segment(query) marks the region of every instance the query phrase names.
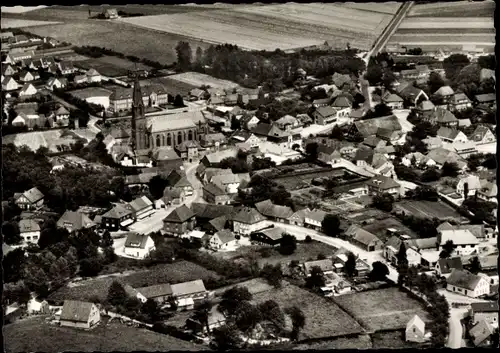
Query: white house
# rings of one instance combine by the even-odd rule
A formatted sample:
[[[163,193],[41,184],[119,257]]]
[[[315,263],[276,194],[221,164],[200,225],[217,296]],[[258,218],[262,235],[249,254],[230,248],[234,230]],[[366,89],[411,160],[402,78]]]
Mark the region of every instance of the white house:
[[[36,79],[34,74],[28,71],[22,71],[19,76],[19,80],[23,82],[28,82],[33,81]]]
[[[18,95],[21,97],[28,96],[32,96],[36,94],[37,93],[37,89],[30,83],[26,83],[22,88]]]
[[[414,162],[416,167],[432,167],[436,165],[436,162],[419,152],[413,152],[415,153],[410,153],[403,157],[401,163],[402,161],[402,164],[408,167],[412,166]]]
[[[488,127],[481,125],[479,125],[469,137],[469,140],[477,144],[482,144],[491,143],[496,141],[496,137]]]
[[[417,315],[414,315],[412,319],[407,323],[405,333],[405,337],[406,341],[421,343],[425,341],[425,324],[421,318]]]
[[[60,325],[69,327],[89,329],[95,327],[101,320],[100,316],[100,312],[96,305],[92,303],[88,302],[77,301],[69,300],[65,300],[61,313],[60,318]]]
[[[11,91],[16,90],[19,88],[19,84],[11,77],[10,76],[6,76],[2,81],[2,90],[7,91]]]
[[[39,225],[35,220],[31,219],[21,219],[18,225],[19,227],[20,235],[22,238],[25,245],[32,243],[37,245],[40,235],[41,229]]]
[[[233,223],[233,230],[236,234],[249,235],[254,232],[264,229],[268,226],[268,221],[266,217],[261,214],[254,208],[245,207],[235,214],[232,219]]]
[[[87,79],[87,82],[91,83],[94,82],[101,82],[102,78],[101,74],[96,71],[96,70],[92,68],[88,70],[85,75]]]
[[[124,248],[124,252],[126,255],[134,257],[140,259],[144,259],[151,251],[155,250],[155,245],[153,239],[149,236],[144,234],[140,234],[133,232],[127,236]]]
[[[304,222],[305,226],[311,228],[318,230],[322,230],[322,222],[327,213],[321,210],[317,209],[305,213]]]
[[[468,140],[466,135],[461,131],[454,128],[448,128],[450,127],[441,126],[437,132],[437,137],[441,139],[443,142],[454,143],[458,142],[463,143],[467,142]]]
[[[229,194],[235,194],[238,192],[238,188],[241,182],[241,178],[236,174],[222,174],[220,175],[216,175],[212,177],[211,182],[217,186],[222,190]],[[248,174],[248,181],[250,180],[250,176]]]
[[[482,277],[478,275],[475,275],[465,270],[460,270],[454,269],[451,273],[447,279],[447,285],[446,289],[451,292],[457,293],[469,297],[476,298],[490,293],[490,285],[487,280]]]
[[[234,250],[237,246],[238,242],[234,235],[231,231],[227,229],[223,229],[212,236],[209,240],[209,247],[214,250]]]
[[[56,88],[59,89],[67,86],[67,79],[62,79],[54,77],[52,77],[47,81],[46,85],[47,89],[53,91],[55,87]]]
[[[439,231],[437,241],[439,245],[438,250],[442,252],[444,244],[449,240],[453,241],[455,248],[451,255],[456,256],[464,256],[471,255],[477,253],[477,248],[480,241],[467,229],[455,229],[453,230],[443,230]]]
[[[481,190],[481,182],[478,176],[474,175],[470,175],[468,176],[460,179],[457,185],[456,189],[456,193],[462,196],[463,198],[466,185],[468,189],[468,195],[466,196],[473,196],[477,193],[476,192]]]
[[[43,300],[44,301],[39,301],[35,298],[33,298],[28,301],[27,306],[27,310],[28,314],[32,315],[43,314],[49,314],[50,312],[49,305],[47,301]]]

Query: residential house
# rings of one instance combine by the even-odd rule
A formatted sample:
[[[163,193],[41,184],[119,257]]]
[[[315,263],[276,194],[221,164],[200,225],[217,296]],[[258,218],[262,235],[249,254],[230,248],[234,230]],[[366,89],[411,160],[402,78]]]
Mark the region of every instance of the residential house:
[[[476,146],[473,142],[469,141],[465,142],[454,142],[451,146],[451,147],[460,157],[464,158],[468,158],[470,155],[475,154],[478,152]],[[446,147],[449,148],[449,146]]]
[[[442,230],[438,232],[437,242],[439,251],[443,251],[443,245],[449,240],[453,241],[455,248],[451,255],[464,256],[472,255],[477,253],[477,249],[479,241],[469,230],[465,229],[453,230]]]
[[[22,193],[15,193],[14,196],[15,201],[14,201],[17,206],[23,210],[37,209],[43,206],[44,200],[44,195],[35,187],[34,187]]]
[[[464,196],[464,191],[466,186],[468,188],[468,192],[467,196],[473,196],[475,195],[477,191],[481,190],[481,182],[478,176],[474,175],[469,175],[467,176],[462,178],[458,181],[456,189],[457,194]]]
[[[318,148],[318,160],[319,160],[325,163],[333,165],[338,163],[341,162],[342,156],[341,152],[337,149],[336,148],[331,146],[319,145]]]
[[[101,74],[96,70],[92,68],[85,73],[86,78],[88,83],[99,82],[101,82],[102,78]]]
[[[6,76],[2,81],[2,90],[5,91],[11,91],[16,90],[19,88],[19,84],[10,76]]]
[[[17,69],[11,65],[7,64],[1,66],[1,74],[5,77],[14,75],[17,71]]]
[[[318,231],[322,231],[322,222],[327,213],[327,212],[317,209],[305,213],[304,222],[305,227],[314,229]]]
[[[212,307],[210,311],[206,322],[202,322],[202,321],[195,318],[189,318],[186,322],[186,327],[196,333],[201,332],[206,334],[212,332],[216,328],[223,326],[226,322],[225,316],[218,309],[218,305]]]
[[[238,94],[229,94],[224,97],[224,105],[229,106],[233,106],[238,104]]]
[[[206,134],[200,137],[200,146],[206,150],[213,151],[218,151],[219,149],[227,144],[227,140],[225,136],[221,133],[214,133],[210,134]]]
[[[208,298],[209,293],[206,289],[202,280],[196,280],[187,282],[175,284],[171,284],[172,293],[172,297],[175,301],[178,310],[188,310],[193,309],[195,304],[202,302]]]
[[[463,93],[462,92],[458,92],[453,95],[450,99],[448,103],[448,106],[450,110],[455,111],[462,111],[472,107],[472,103],[468,97]]]
[[[366,137],[363,142],[363,145],[367,146],[373,149],[379,149],[386,146],[387,142],[381,139],[374,135],[372,135],[367,137]]]
[[[401,185],[397,183],[394,179],[380,175],[374,177],[367,181],[366,185],[368,188],[369,195],[378,195],[382,194],[387,193],[395,197],[399,197],[402,194]]]
[[[430,159],[426,156],[419,152],[413,152],[415,153],[410,153],[404,156],[402,159],[401,163],[406,166],[409,167],[413,165],[420,168],[424,167],[432,167],[436,165],[435,161],[434,161]]]
[[[155,250],[155,245],[153,239],[149,235],[136,233],[137,232],[132,232],[127,235],[124,247],[124,253],[129,256],[139,259],[145,259],[149,255],[151,251]]]
[[[247,182],[250,181],[250,175],[247,173],[235,174],[231,174],[226,174],[216,175],[211,178],[211,182],[217,186],[227,194],[238,194],[238,189],[242,181],[246,180]]]
[[[164,224],[163,229],[164,233],[175,236],[179,236],[193,230],[196,224],[196,220],[195,215],[189,208],[184,205],[181,205],[175,209],[164,218],[163,223]]]
[[[231,202],[231,196],[222,188],[213,183],[209,183],[203,186],[203,199],[207,202],[213,204],[221,205],[225,205]]]
[[[418,117],[424,120],[427,119],[428,121],[431,117],[436,108],[432,101],[428,100],[424,100],[417,104],[415,108],[415,112],[417,116]]]
[[[265,200],[255,204],[256,209],[263,215],[267,217],[271,220],[283,223],[288,223],[288,219],[292,216],[294,212],[290,207],[286,206],[277,205],[273,204],[271,200]]]
[[[152,150],[151,159],[155,162],[157,167],[163,170],[168,170],[173,168],[175,169],[183,165],[182,158],[178,154],[172,147],[168,146],[163,146],[161,147],[156,147]]]
[[[132,107],[133,89],[132,88],[116,87],[109,96],[109,110],[115,113],[118,113],[130,111]],[[168,103],[168,93],[165,87],[161,84],[155,84],[157,83],[141,87],[142,98],[144,106],[147,107],[156,106]]]
[[[34,73],[33,73],[29,71],[22,71],[19,75],[19,80],[22,82],[29,82],[33,81],[37,79],[37,76],[39,79],[39,76],[37,72],[36,77]]]
[[[110,231],[116,231],[121,229],[133,223],[134,221],[134,214],[131,208],[129,208],[128,204],[123,205],[121,204],[116,204],[113,208],[101,216],[101,222],[102,226]]]
[[[317,108],[329,106],[331,101],[331,98],[327,98],[322,98],[313,100],[312,104],[314,108]]]
[[[334,101],[331,105],[336,111],[337,109],[337,116],[342,118],[347,117],[349,117],[354,99],[349,93],[341,93],[336,97]]]
[[[314,112],[312,113],[314,120],[315,123],[321,125],[326,125],[336,121],[337,119],[337,111],[336,109],[329,106],[324,106],[322,107],[316,108]]]
[[[410,244],[406,236],[400,236],[394,235],[385,243],[384,248],[384,258],[396,267],[398,263],[397,256],[400,250],[401,244],[404,243],[406,248],[406,256],[408,261],[408,265],[412,266],[416,266],[420,265],[421,261],[420,247],[415,244]],[[430,245],[435,248],[435,241]]]
[[[210,167],[205,169],[202,181],[205,185],[211,182],[213,177],[218,175],[222,175],[233,174],[232,170],[228,168],[227,169],[217,168],[212,168]]]
[[[456,293],[470,297],[475,298],[489,294],[490,290],[490,285],[487,280],[482,277],[478,275],[475,275],[465,270],[461,270],[453,269],[451,273],[447,279],[447,285],[446,289],[451,292]]]
[[[168,185],[178,188],[182,188],[187,196],[191,196],[193,193],[193,188],[190,182],[189,182],[185,173],[177,170],[173,170],[167,177]]]
[[[396,94],[395,94],[388,92],[386,94],[382,96],[382,101],[384,104],[392,109],[402,109],[403,107],[403,101],[404,101],[401,97]]]
[[[233,133],[230,137],[230,139],[237,141],[239,143],[246,143],[250,145],[252,147],[258,147],[261,140],[254,134],[248,131],[240,130]]]
[[[31,219],[21,219],[18,224],[20,235],[24,244],[26,245],[32,243],[37,244],[40,237],[41,229],[39,225],[35,220]]]
[[[453,113],[448,110],[438,107],[431,112],[428,116],[423,118],[424,121],[427,121],[434,125],[444,126],[454,128],[458,128],[458,120]]]
[[[498,334],[498,332],[495,333],[495,329],[493,325],[484,320],[482,320],[469,330],[469,335],[473,342],[475,347],[491,347],[492,342],[493,338],[491,337],[495,334]]]
[[[207,98],[209,96],[207,91],[196,88],[189,91],[189,100],[195,101],[199,100],[203,100]]]
[[[22,97],[29,97],[34,95],[38,92],[36,88],[31,83],[28,83],[24,84],[19,93],[19,96]]]
[[[112,8],[113,9],[107,9],[104,11],[104,15],[106,19],[114,19],[119,18],[119,17],[118,13],[116,9]]]
[[[319,267],[324,275],[328,275],[334,273],[333,261],[330,259],[322,259],[324,260],[308,261],[303,264],[304,273],[307,277],[311,276],[312,270],[315,267]]]
[[[184,141],[184,142],[174,147],[175,151],[178,153],[182,160],[191,163],[198,160],[199,158],[199,150],[201,149],[199,145],[196,141]]]
[[[479,125],[474,131],[471,135],[469,135],[468,139],[476,144],[484,144],[496,142],[496,137],[491,131],[489,128],[483,125]]]
[[[66,61],[62,61],[58,63],[57,64],[57,65],[62,75],[69,75],[74,73],[78,70],[73,66],[72,62]]]
[[[402,83],[396,89],[397,93],[404,101],[404,105],[407,107],[415,107],[420,100],[423,99],[428,100],[429,98],[423,90],[419,89],[408,83]]]
[[[233,225],[233,231],[238,234],[247,235],[247,236],[254,232],[264,229],[268,226],[268,222],[266,218],[255,209],[247,207],[243,207],[240,211],[233,215],[232,219]]]
[[[286,131],[290,131],[298,128],[302,126],[301,122],[296,118],[290,115],[285,115],[279,119],[274,122],[279,129]]]
[[[172,289],[170,284],[158,284],[152,286],[137,288],[136,290],[143,296],[148,299],[151,299],[155,301],[159,304],[164,304],[168,301],[172,294]]]
[[[498,320],[499,306],[498,302],[491,301],[487,302],[470,303],[470,309],[469,313],[473,324],[477,324],[479,322],[484,320],[490,324],[494,325],[498,325]]]
[[[38,314],[46,315],[50,314],[50,310],[48,302],[45,300],[39,301],[35,298],[33,298],[28,301],[27,306],[27,310],[28,314],[33,315],[40,315]]]
[[[153,203],[149,198],[145,196],[142,196],[135,199],[129,203],[130,206],[133,212],[133,217],[137,220],[143,219],[153,214],[154,212],[153,207],[154,209]]]
[[[417,315],[414,315],[406,325],[405,334],[405,341],[410,342],[422,343],[426,341],[425,333],[425,324],[421,318]]]
[[[493,182],[483,181],[481,183],[481,187],[477,192],[477,198],[486,201],[491,202],[498,203],[497,198],[497,184]]]
[[[455,93],[453,89],[449,86],[441,86],[435,93],[434,91],[433,98],[434,98],[441,103],[446,104],[448,103]]]
[[[236,248],[238,243],[236,237],[234,236],[233,232],[228,229],[222,229],[214,234],[209,240],[209,247],[214,250],[232,250]]]
[[[281,228],[277,227],[270,227],[251,233],[251,240],[258,243],[263,244],[274,246],[279,245],[285,231]]]
[[[88,302],[69,300],[65,300],[62,309],[60,319],[60,325],[62,326],[78,328],[90,329],[94,327],[99,324],[101,319],[99,310],[95,304]]]
[[[66,87],[68,84],[68,82],[66,78],[62,78],[52,77],[48,79],[46,84],[46,88],[53,92],[54,88],[59,89]]]
[[[437,263],[435,269],[436,275],[440,277],[444,277],[447,278],[451,273],[453,269],[462,270],[463,270],[463,265],[460,257],[454,257],[450,258],[441,258]]]
[[[389,116],[376,118],[358,121],[355,122],[349,131],[348,134],[353,137],[358,136],[364,138],[374,135],[376,135],[380,128],[386,129],[390,131],[402,131],[402,127],[398,119],[394,114]]]
[[[464,143],[468,141],[467,136],[461,131],[455,128],[445,127],[447,126],[441,126],[437,132],[437,137],[439,138],[444,142],[450,143],[459,142]]]
[[[24,51],[15,53],[9,53],[6,57],[5,61],[4,62],[8,64],[14,64],[22,61],[23,60],[30,59],[35,56],[34,50],[26,50],[28,51]]]
[[[71,211],[67,210],[61,217],[57,222],[57,227],[61,228],[65,228],[70,233],[83,229],[90,229],[96,227],[96,223],[91,220],[86,214],[76,211]]]
[[[61,105],[55,112],[54,114],[56,123],[65,124],[65,123],[68,124],[69,122],[70,113],[65,107]]]
[[[185,199],[185,192],[182,188],[178,188],[172,187],[167,186],[164,190],[162,199],[165,205],[169,206],[172,205],[180,205],[184,203]]]
[[[248,115],[244,115],[239,119],[241,128],[246,129],[251,129],[259,124],[260,120],[255,115],[251,114],[246,114]]]
[[[440,168],[447,162],[456,163],[461,171],[466,169],[467,164],[463,158],[459,156],[456,152],[440,147],[438,147],[429,151],[426,156],[430,160],[434,161],[437,167]]]
[[[490,93],[488,94],[484,94],[476,95],[475,98],[475,102],[479,104],[487,106],[489,108],[491,108],[495,106],[496,104],[496,94],[494,93]]]
[[[351,242],[364,250],[369,252],[374,251],[380,250],[383,248],[383,244],[381,240],[375,235],[359,227],[355,227],[353,232],[349,239]]]
[[[307,208],[306,208],[299,210],[294,213],[289,217],[288,221],[291,225],[304,226],[305,218],[306,214],[307,214],[312,211],[311,210]]]

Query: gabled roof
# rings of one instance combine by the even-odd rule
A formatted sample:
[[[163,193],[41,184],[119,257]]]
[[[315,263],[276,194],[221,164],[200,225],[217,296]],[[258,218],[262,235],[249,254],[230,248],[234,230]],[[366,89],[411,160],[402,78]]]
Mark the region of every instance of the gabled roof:
[[[461,270],[463,269],[463,265],[460,257],[455,257],[451,258],[440,258],[438,262],[440,269],[440,270],[442,274],[446,274],[451,273],[452,269],[457,269]]]
[[[128,209],[123,205],[119,204],[118,204],[110,210],[104,214],[103,213],[102,218],[112,218],[119,219],[123,217],[132,213],[132,211]]]
[[[453,104],[459,104],[464,103],[461,101],[465,101],[470,102],[470,99],[462,92],[457,92],[459,93],[455,93],[451,98],[450,103]]]
[[[370,186],[385,190],[393,188],[398,188],[401,186],[393,179],[382,175],[378,175],[374,177],[367,181],[367,185]]]
[[[268,135],[272,128],[272,126],[271,124],[263,123],[259,123],[256,125],[251,127],[250,130],[250,131],[256,135],[261,136],[268,136]]]
[[[407,324],[406,327],[406,329],[416,327],[421,333],[425,333],[425,324],[423,320],[417,315],[414,315]]]
[[[293,215],[293,211],[290,207],[277,205],[273,204],[270,200],[266,200],[255,204],[256,209],[265,216],[279,218],[283,219],[287,219]]]
[[[200,279],[198,280],[181,283],[171,285],[172,293],[173,296],[180,296],[198,293],[202,292],[206,292],[206,289],[202,280]]]
[[[150,200],[145,196],[140,196],[142,197],[139,197],[130,202],[129,204],[135,212],[141,211],[142,210],[148,207],[153,205],[153,202]]]
[[[66,321],[81,322],[88,322],[92,307],[92,303],[88,302],[69,300],[65,300],[63,306],[60,318],[60,320]]]
[[[99,72],[93,68],[90,68],[86,73],[86,75],[90,77],[91,76],[100,76]]]
[[[488,302],[481,302],[471,303],[470,306],[474,313],[496,312],[500,311],[499,310],[499,305],[497,301],[490,301]]]
[[[165,217],[163,221],[166,222],[171,222],[182,223],[194,217],[195,215],[187,206],[183,205],[181,205],[175,209]]]
[[[214,219],[223,216],[231,217],[235,211],[234,207],[230,205],[221,205],[202,203],[191,203],[191,209],[195,216],[202,219]]]
[[[237,149],[228,149],[220,151],[219,151],[205,155],[205,157],[208,161],[209,163],[213,164],[220,163],[220,161],[226,158],[231,157],[236,157],[238,152]]]
[[[447,279],[447,284],[461,288],[470,290],[474,290],[482,278],[481,276],[475,275],[465,270],[453,269],[450,275]]]
[[[456,229],[452,230],[443,230],[439,232],[438,237],[440,241],[440,245],[444,245],[448,240],[452,240],[455,245],[459,245],[478,244],[479,240],[467,229]]]
[[[330,106],[324,106],[322,107],[318,107],[315,112],[325,118],[336,115],[337,114],[337,110],[334,108]]]
[[[145,249],[145,247],[149,238],[150,238],[149,235],[136,233],[137,232],[132,232],[128,234],[128,235],[125,242],[125,247],[136,248]]]
[[[354,237],[353,235],[352,239],[364,245],[369,245],[374,241],[379,241],[379,238],[375,235],[361,228],[358,228],[355,232]]]
[[[88,228],[94,226],[95,224],[86,214],[76,211],[71,211],[67,210],[61,217],[57,222],[57,227],[63,227],[67,223],[71,223],[71,230],[77,230],[83,228]]]
[[[210,225],[211,225],[218,231],[220,231],[224,229],[227,223],[228,219],[228,217],[224,215],[223,216],[217,217],[209,221]]]
[[[238,222],[246,224],[254,224],[267,219],[255,209],[247,207],[243,207],[240,211],[233,216],[232,220]]]
[[[387,103],[399,102],[403,102],[403,99],[399,96],[396,94],[392,94],[394,93],[387,92],[382,98],[383,101]]]
[[[269,228],[258,231],[258,233],[262,233],[263,234],[270,239],[275,241],[279,240],[283,237],[283,233],[285,233],[285,232],[282,228],[276,227],[272,227],[270,228]]]
[[[354,159],[356,161],[364,161],[369,164],[371,164],[372,160],[373,160],[374,152],[370,147],[366,146],[362,146],[356,150],[356,153]]]
[[[327,212],[317,209],[313,210],[311,210],[307,212],[306,211],[305,217],[316,221],[318,222],[322,222],[327,213]]]
[[[24,192],[22,195],[26,198],[31,202],[34,203],[44,198],[44,195],[35,187],[32,188]]]
[[[326,97],[328,98],[324,98],[318,99],[313,100],[312,104],[314,105],[317,104],[329,104],[330,102],[330,98]]]
[[[496,97],[495,93],[490,93],[488,94],[484,94],[476,95],[475,98],[478,102],[482,103],[485,102],[489,102],[496,101]]]
[[[433,119],[437,121],[439,123],[446,123],[455,122],[458,120],[453,113],[443,108],[438,107],[433,113]]]
[[[382,143],[382,147],[386,145],[386,142],[375,135],[371,135],[371,136],[366,137],[363,142],[364,145],[368,146],[373,148],[379,145],[379,143]]]
[[[451,87],[449,86],[441,86],[435,93],[434,91],[434,95],[441,97],[450,96],[454,94],[455,93]]]
[[[223,229],[214,234],[214,236],[216,236],[221,240],[222,244],[225,244],[236,239],[233,233],[233,232],[228,229]]]
[[[210,182],[213,177],[217,175],[229,174],[233,174],[232,170],[230,169],[214,168],[208,167],[210,168],[206,168],[205,173],[205,175],[204,175],[207,181]]]
[[[482,140],[487,133],[491,132],[491,130],[487,127],[483,125],[479,125],[474,131],[468,138],[473,141],[478,142]]]
[[[184,190],[181,188],[179,188],[167,186],[164,190],[163,193],[163,198],[161,198],[165,201],[169,201],[179,198],[183,195]]]
[[[498,255],[496,254],[494,255],[483,256],[479,257],[479,260],[481,267],[482,270],[494,269],[498,268]]]
[[[203,185],[203,189],[212,194],[215,196],[221,196],[226,195],[226,192],[220,188],[216,185],[212,183],[209,183],[204,186]]]
[[[436,247],[437,237],[432,237],[432,238],[412,239],[410,239],[404,242],[409,246],[413,246],[420,250],[431,249],[435,249]]]
[[[211,178],[211,183],[218,185],[225,185],[234,183],[238,183],[240,182],[240,178],[235,174],[230,173],[226,173],[224,174],[220,174],[216,175]]]
[[[160,297],[169,296],[172,294],[172,289],[170,284],[159,284],[151,286],[138,288],[137,287],[137,291],[143,295],[145,297],[149,299],[152,298]]]
[[[421,89],[417,88],[412,85],[409,85],[400,90],[398,90],[399,95],[404,99],[410,100],[414,100],[421,92],[424,92]]]
[[[68,115],[70,114],[68,110],[63,106],[62,105],[56,110],[55,114],[58,115]]]
[[[18,224],[20,233],[33,232],[41,231],[39,230],[41,229],[39,225],[35,220],[31,219],[21,219]]]
[[[180,159],[179,155],[177,153],[173,148],[169,147],[156,147],[153,151],[152,156],[156,161],[160,161],[175,160]]]
[[[474,344],[476,346],[478,346],[484,341],[492,335],[494,334],[494,329],[492,325],[487,321],[484,319],[480,321],[469,331],[470,336],[473,338]]]
[[[460,131],[460,130],[443,126],[439,128],[439,129],[437,132],[437,136],[439,137],[453,140],[454,139],[459,135]]]

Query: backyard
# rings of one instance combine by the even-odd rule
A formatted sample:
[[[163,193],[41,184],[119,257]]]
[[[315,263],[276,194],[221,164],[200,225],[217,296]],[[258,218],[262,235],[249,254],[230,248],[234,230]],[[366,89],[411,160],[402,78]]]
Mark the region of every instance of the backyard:
[[[405,212],[405,214],[414,216],[422,218],[437,218],[441,220],[444,220],[452,218],[457,219],[457,220],[461,218],[460,214],[451,207],[444,203],[440,201],[437,202],[421,200],[422,201],[404,201],[398,202],[394,204],[395,209]]]
[[[18,147],[25,145],[33,151],[35,151],[40,147],[47,147],[50,152],[58,152],[58,146],[68,146],[68,148],[78,140],[82,138],[70,130],[64,129],[55,129],[57,130],[37,131],[7,135],[3,136],[2,144],[6,145],[7,144],[12,143]],[[84,139],[86,144],[87,139]]]
[[[429,321],[429,315],[420,302],[410,297],[404,292],[395,287],[363,292],[335,297],[333,300],[357,320],[368,330],[374,331],[405,328],[407,323],[414,315],[418,315],[424,322]]]
[[[62,352],[66,351],[97,352],[128,351],[164,351],[168,346],[168,350],[190,351],[207,349],[206,347],[165,335],[153,332],[145,329],[130,327],[116,322],[106,323],[106,317],[99,326],[90,331],[52,325],[45,321],[45,317],[38,316],[20,320],[3,328],[5,349],[6,352]]]

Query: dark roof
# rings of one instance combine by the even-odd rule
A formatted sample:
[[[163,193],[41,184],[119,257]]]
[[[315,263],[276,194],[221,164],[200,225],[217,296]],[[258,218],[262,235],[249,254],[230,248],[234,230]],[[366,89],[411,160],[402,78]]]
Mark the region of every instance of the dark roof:
[[[496,100],[496,96],[495,93],[491,93],[487,94],[484,94],[476,95],[475,98],[478,102],[487,102],[494,101]]]
[[[470,290],[474,290],[475,288],[482,278],[467,271],[458,269],[453,269],[450,275],[447,280],[447,284]]]
[[[154,298],[162,296],[169,296],[172,294],[172,290],[170,284],[157,284],[159,285],[155,285],[146,287],[137,288],[137,291],[143,295],[147,298]]]
[[[89,302],[78,301],[70,300],[65,300],[61,313],[60,320],[78,322],[88,322],[91,310],[93,304]]]
[[[147,198],[146,196],[142,196],[142,197],[137,198],[130,202],[129,204],[135,212],[137,212],[142,210],[148,207],[153,205],[152,201]]]
[[[221,196],[226,195],[226,192],[213,183],[209,183],[203,187],[203,190],[207,192],[216,196]]]
[[[234,221],[246,224],[254,224],[261,221],[266,220],[266,218],[255,209],[254,208],[244,207],[237,213],[233,216],[233,221]]]
[[[499,306],[498,302],[479,302],[475,303],[471,303],[471,309],[472,309],[474,313],[483,312],[498,312],[499,310]]]
[[[333,107],[337,107],[344,108],[351,107],[352,105],[351,101],[349,100],[347,96],[343,95],[339,95],[335,100],[332,105]]]
[[[127,215],[132,213],[132,211],[128,209],[123,205],[119,204],[118,204],[110,210],[104,214],[103,213],[102,218],[115,218],[119,219]]]
[[[206,289],[202,280],[201,279],[182,283],[174,284],[171,285],[172,293],[173,296],[180,296],[198,293],[202,292],[206,292]]]
[[[233,233],[233,232],[228,229],[221,229],[221,230],[214,234],[214,236],[216,236],[220,239],[223,244],[227,243],[236,239]]]
[[[196,215],[187,207],[188,206],[182,205],[175,209],[169,214],[165,217],[164,222],[179,222],[181,223],[186,221],[190,219]]]
[[[228,219],[228,217],[224,215],[223,216],[217,217],[209,221],[210,224],[218,231],[220,231],[224,229],[227,223]]]
[[[183,189],[182,188],[170,187],[168,186],[164,189],[163,194],[163,201],[170,201],[181,197],[183,193]]]
[[[458,120],[453,113],[445,109],[439,107],[437,108],[436,108],[432,115],[433,119],[437,121],[438,122],[443,123],[454,122]]]
[[[323,106],[325,107],[321,107],[317,108],[315,112],[325,118],[335,115],[336,115],[337,111],[333,107],[329,106]]]
[[[35,187],[34,187],[23,193],[23,196],[27,198],[30,202],[34,203],[38,201],[43,198],[44,198],[44,195]]]
[[[258,233],[262,233],[263,234],[270,239],[275,241],[279,240],[283,237],[283,233],[285,233],[285,232],[282,228],[276,227],[272,227],[270,228],[269,228],[258,231]]]
[[[126,238],[125,247],[129,247],[136,248],[144,249],[149,238],[149,235],[136,233],[137,232],[130,232]]]
[[[250,131],[256,135],[264,136],[268,136],[268,135],[271,130],[272,126],[271,124],[263,123],[259,123],[251,128]]]
[[[40,230],[40,227],[38,223],[35,220],[31,219],[21,219],[18,224],[20,233],[41,231]]]
[[[273,204],[270,200],[266,200],[255,204],[256,209],[265,216],[278,218],[287,219],[294,213],[290,207],[277,205]]]
[[[442,274],[446,274],[451,273],[452,269],[457,269],[462,270],[463,268],[462,262],[460,257],[454,257],[452,258],[443,258],[439,259],[438,263]]]
[[[96,224],[85,214],[80,212],[74,211],[66,211],[57,222],[57,227],[64,227],[65,223],[70,223],[72,230],[78,230],[82,228],[87,228],[91,227]]]
[[[233,206],[227,205],[219,205],[203,203],[191,203],[191,209],[195,216],[199,218],[208,219],[214,219],[223,216],[231,217],[235,210]]]
[[[354,123],[356,127],[359,132],[363,137],[367,137],[371,135],[376,135],[379,128],[383,128],[392,131],[401,131],[402,129],[398,119],[394,114],[389,116],[357,121]]]

